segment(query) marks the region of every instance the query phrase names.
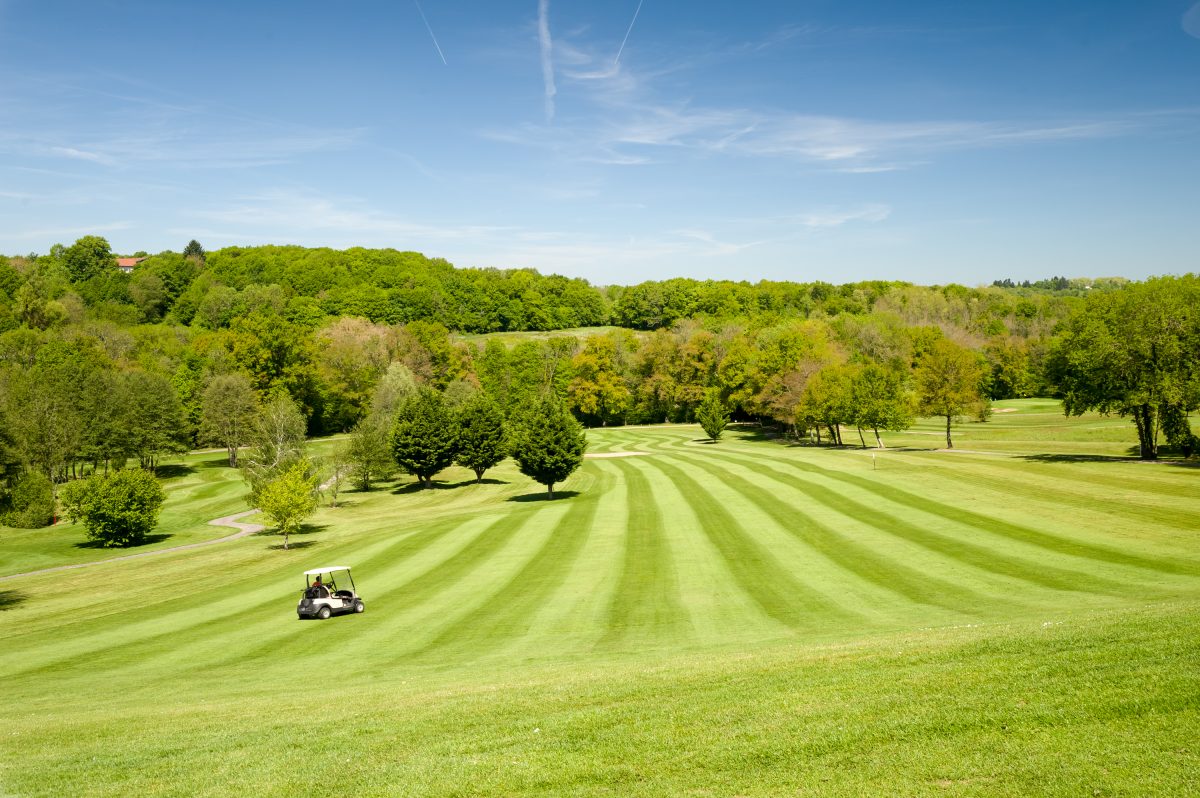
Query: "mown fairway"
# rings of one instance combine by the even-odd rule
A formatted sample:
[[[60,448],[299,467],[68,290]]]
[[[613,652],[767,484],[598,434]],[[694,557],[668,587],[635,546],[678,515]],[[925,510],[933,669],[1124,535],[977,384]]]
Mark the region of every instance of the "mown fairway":
[[[792,446],[737,429],[714,447],[692,426],[592,430],[591,452],[638,455],[589,459],[554,502],[507,463],[478,486],[453,469],[438,490],[418,491],[405,481],[321,511],[293,551],[278,551],[276,537],[256,536],[212,547],[0,582],[0,660],[5,704],[0,795],[380,795],[1181,794],[1200,789],[1196,736],[1200,731],[1200,472],[1191,467],[1116,460],[1129,447],[1126,423],[1091,417],[1065,422],[1053,407],[1011,402],[1015,411],[963,429],[954,454],[913,447],[877,453]],[[361,616],[298,623],[293,612],[303,568],[351,563],[369,609]],[[189,459],[195,475],[215,472],[213,494],[237,495],[215,455]],[[888,443],[938,446],[932,421]],[[201,486],[165,508],[182,519],[208,494]],[[9,574],[32,559],[14,556],[7,531],[0,542]]]

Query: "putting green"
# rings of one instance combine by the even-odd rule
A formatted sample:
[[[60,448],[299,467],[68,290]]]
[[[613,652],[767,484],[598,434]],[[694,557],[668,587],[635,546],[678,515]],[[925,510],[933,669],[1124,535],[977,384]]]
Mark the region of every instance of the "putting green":
[[[220,794],[742,794],[895,792],[904,794],[1177,793],[1196,785],[1200,647],[1192,630],[1200,616],[1200,470],[1119,460],[1125,444],[1083,429],[1099,419],[1072,420],[1055,456],[1048,456],[1036,411],[1018,411],[966,429],[961,452],[818,450],[735,430],[714,446],[688,425],[590,431],[591,451],[641,455],[588,459],[554,502],[507,463],[477,486],[464,470],[449,470],[436,490],[418,490],[405,481],[322,510],[288,552],[268,535],[0,583],[6,718],[0,795]],[[303,569],[335,562],[352,564],[368,612],[323,622],[297,622],[293,612]],[[174,493],[167,510],[182,518],[212,496],[199,489]]]

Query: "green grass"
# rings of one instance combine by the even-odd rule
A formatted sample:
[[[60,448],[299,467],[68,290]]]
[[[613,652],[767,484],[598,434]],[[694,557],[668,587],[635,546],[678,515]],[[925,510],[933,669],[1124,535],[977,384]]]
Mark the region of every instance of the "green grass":
[[[492,339],[498,340],[506,346],[510,348],[523,341],[544,341],[552,338],[567,337],[575,337],[581,341],[589,337],[603,335],[619,329],[626,329],[613,326],[595,326],[544,331],[526,331],[483,333],[477,334],[456,334],[456,338],[474,343],[483,344]],[[637,331],[627,330],[636,336],[644,334]]]
[[[1097,442],[1086,428],[1101,417],[1067,420],[1030,401],[962,432],[988,442],[948,454],[892,434],[885,452],[817,449],[734,429],[717,446],[703,443],[697,426],[664,426],[590,431],[593,452],[647,452],[649,456],[588,460],[553,502],[507,463],[477,486],[465,470],[448,469],[437,489],[421,491],[403,481],[321,510],[290,552],[268,534],[221,545],[0,582],[0,663],[5,699],[0,795],[716,795],[1179,795],[1200,791],[1195,739],[1200,730],[1200,524],[1197,468],[1117,459],[1131,430],[1113,427]],[[294,620],[302,569],[338,561],[352,564],[369,610],[322,623]],[[163,515],[183,519],[205,502],[198,487],[173,492]],[[9,563],[16,545],[4,534],[0,551]],[[1038,420],[1066,427],[1056,438]]]

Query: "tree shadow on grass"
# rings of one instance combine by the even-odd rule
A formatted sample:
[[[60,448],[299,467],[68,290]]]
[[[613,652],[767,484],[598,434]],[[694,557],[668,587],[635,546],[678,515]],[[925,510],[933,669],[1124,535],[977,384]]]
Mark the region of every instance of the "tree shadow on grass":
[[[697,444],[706,444],[710,445],[719,442],[710,438],[703,438],[701,439],[695,439],[690,442]]]
[[[289,544],[286,550],[307,549],[313,546],[317,545],[317,541],[307,540],[309,541],[289,541]],[[268,549],[278,551],[285,550],[285,548],[282,542],[268,546]]]
[[[535,502],[542,502],[551,501],[546,492],[541,490],[541,492],[510,497],[505,501],[522,503]],[[555,491],[553,501],[563,500],[575,497],[580,495],[580,491],[568,490],[562,491]]]
[[[185,464],[167,464],[157,466],[154,471],[155,475],[162,479],[172,479],[179,478],[196,473],[196,468]]]
[[[1192,468],[1200,468],[1200,461],[1171,459],[1141,460],[1136,447],[1126,456],[1116,455],[1079,454],[1063,453],[1048,453],[1021,455],[1020,459],[1033,462],[1052,463],[1114,463],[1147,462],[1179,467]]]
[[[290,538],[294,538],[298,536],[305,536],[326,530],[329,525],[319,524],[304,524],[296,531],[291,533]],[[273,527],[269,527],[254,533],[254,536],[269,537],[276,536],[282,538],[282,535]]]
[[[391,492],[396,495],[405,495],[418,493],[424,490],[450,490],[469,483],[462,482],[458,483],[452,483],[435,480],[428,486],[421,482],[406,483],[397,487],[392,489]]]
[[[24,602],[28,600],[28,596],[23,592],[16,590],[0,590],[0,611],[6,611],[14,608]]]
[[[152,544],[162,542],[174,536],[170,534],[152,534],[146,536],[142,542],[128,546],[122,546],[110,547],[106,546],[100,541],[90,540],[74,543],[72,547],[80,549],[102,549],[106,548],[117,549],[135,549]]]

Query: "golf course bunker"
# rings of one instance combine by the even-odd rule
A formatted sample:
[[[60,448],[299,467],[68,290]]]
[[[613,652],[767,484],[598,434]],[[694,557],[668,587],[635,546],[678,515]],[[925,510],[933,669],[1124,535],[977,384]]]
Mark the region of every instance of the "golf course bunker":
[[[637,451],[621,451],[619,452],[610,452],[588,453],[584,455],[585,458],[596,459],[617,458],[643,456],[650,456],[651,452]]]

